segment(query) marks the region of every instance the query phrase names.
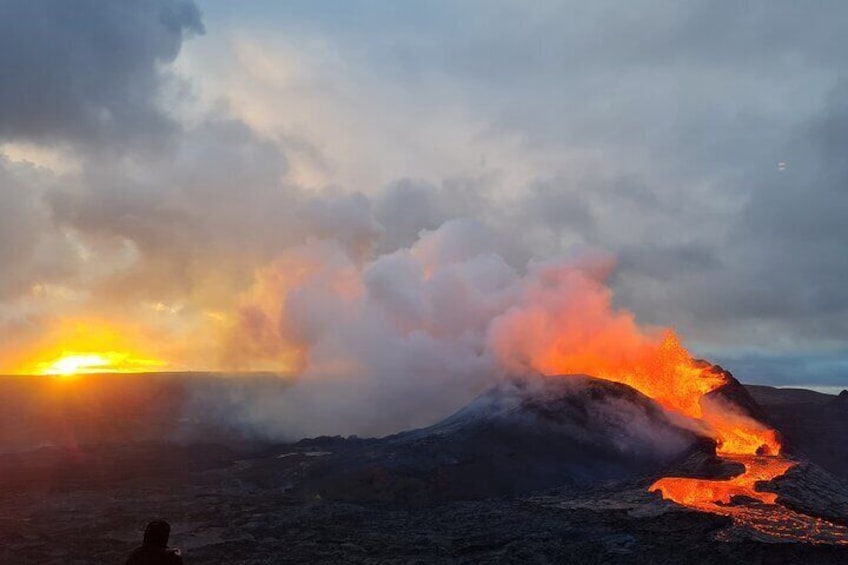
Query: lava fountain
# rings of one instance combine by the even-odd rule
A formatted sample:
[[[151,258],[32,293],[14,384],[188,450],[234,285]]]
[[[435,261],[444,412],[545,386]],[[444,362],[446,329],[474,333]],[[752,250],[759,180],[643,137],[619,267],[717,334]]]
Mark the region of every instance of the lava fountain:
[[[670,332],[653,354],[646,357],[646,363],[621,372],[599,372],[600,378],[626,383],[671,410],[704,422],[716,442],[716,453],[724,460],[740,464],[744,471],[728,480],[714,480],[683,477],[665,477],[654,482],[648,489],[678,504],[698,510],[731,517],[736,523],[774,539],[788,539],[819,543],[848,544],[848,528],[823,519],[799,513],[778,504],[776,493],[760,491],[759,486],[783,475],[797,464],[782,454],[780,440],[776,431],[738,410],[729,403],[710,401],[709,394],[734,383],[729,374],[706,363],[693,360]],[[671,384],[669,389],[657,388],[658,383]]]
[[[705,424],[705,431],[716,441],[716,453],[724,460],[740,464],[744,471],[728,480],[714,480],[683,477],[668,477],[660,479],[649,487],[650,491],[660,493],[664,498],[686,507],[731,517],[736,523],[774,539],[789,539],[820,543],[848,544],[848,528],[823,519],[799,513],[778,504],[776,493],[760,491],[759,486],[783,475],[797,463],[781,453],[782,446],[777,432],[745,413],[731,402],[713,398],[725,387],[732,387],[735,381],[729,374],[717,367],[693,359],[672,332],[668,332],[656,348],[647,347],[630,367],[582,366],[578,370],[606,379],[627,384],[652,398],[667,409],[695,419]],[[574,372],[575,366],[566,366],[556,370]]]
[[[779,434],[756,418],[755,409],[744,406],[744,392],[730,374],[708,363],[694,359],[671,330],[659,334],[646,331],[638,325],[632,313],[612,307],[611,290],[603,283],[609,271],[591,264],[575,268],[542,265],[525,284],[519,302],[495,321],[489,335],[491,345],[505,366],[529,369],[547,375],[584,374],[628,385],[660,404],[671,413],[683,415],[695,430],[714,439],[718,457],[740,464],[744,472],[725,481],[677,477],[662,478],[651,485],[650,490],[660,492],[664,498],[694,509],[730,516],[737,522],[774,538],[787,537],[787,527],[795,538],[844,543],[848,540],[848,530],[820,519],[796,513],[778,503],[776,494],[759,490],[761,484],[782,476],[797,463],[783,455]],[[810,532],[831,532],[830,538],[818,535],[804,536]]]

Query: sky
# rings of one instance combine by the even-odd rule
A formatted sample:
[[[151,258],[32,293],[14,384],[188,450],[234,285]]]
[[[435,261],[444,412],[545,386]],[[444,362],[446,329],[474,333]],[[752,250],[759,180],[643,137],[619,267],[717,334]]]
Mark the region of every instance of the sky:
[[[451,335],[451,344],[402,341],[416,353],[403,361],[370,363],[381,371],[482,372],[487,364],[454,352],[493,328],[487,323],[544,275],[548,260],[578,261],[609,286],[613,308],[632,313],[643,328],[673,327],[692,353],[720,362],[748,383],[848,387],[848,222],[848,76],[847,3],[835,1],[545,1],[196,1],[2,0],[0,9],[0,133],[0,372],[30,371],[66,351],[115,351],[140,367],[211,370],[300,370],[305,342],[325,373],[344,372],[370,348],[393,342],[382,326],[432,328]],[[353,296],[365,296],[346,322],[337,324]],[[428,365],[427,356],[439,356],[449,367]],[[357,328],[381,341],[364,344]],[[449,282],[430,285],[432,271]]]

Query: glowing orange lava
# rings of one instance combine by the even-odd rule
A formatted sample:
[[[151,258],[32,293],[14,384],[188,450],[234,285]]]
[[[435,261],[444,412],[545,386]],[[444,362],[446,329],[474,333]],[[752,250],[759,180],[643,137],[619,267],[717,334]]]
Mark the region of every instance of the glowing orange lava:
[[[690,478],[668,477],[656,481],[648,490],[659,492],[665,498],[687,507],[702,511],[731,517],[734,521],[771,538],[791,540],[802,540],[809,543],[824,543],[848,545],[848,527],[820,518],[800,513],[778,504],[776,493],[757,490],[758,483],[770,481],[781,476],[797,464],[782,456],[751,456],[737,455],[724,458],[744,465],[744,473],[725,481]]]
[[[592,342],[585,350],[577,351],[568,346],[574,335],[561,334],[533,351],[532,365],[548,374],[586,374],[631,386],[668,409],[702,422],[706,432],[716,440],[716,453],[727,461],[739,463],[744,471],[728,480],[668,477],[656,481],[649,489],[681,505],[698,510],[732,517],[736,523],[773,538],[800,539],[814,543],[848,544],[848,528],[821,519],[796,512],[777,503],[777,494],[758,490],[759,484],[771,481],[785,474],[797,463],[781,455],[781,444],[777,432],[748,415],[730,401],[708,394],[732,383],[728,374],[693,359],[671,331],[660,341],[652,341],[637,331],[627,332],[635,327],[630,320],[624,319],[597,342]]]
[[[553,347],[543,352],[533,363],[547,374],[585,374],[628,385],[656,401],[667,409],[704,422],[717,443],[717,449],[720,454],[780,454],[780,443],[775,431],[747,416],[715,402],[704,403],[705,396],[730,382],[724,373],[711,370],[695,362],[673,333],[669,331],[660,342],[656,343],[640,337],[637,345],[627,345],[627,355],[609,355],[601,348],[585,353],[577,353]]]
[[[777,495],[773,493],[756,491],[757,482],[772,480],[784,474],[796,464],[792,461],[783,457],[765,456],[745,456],[737,455],[724,458],[744,465],[745,471],[739,475],[727,480],[714,480],[668,477],[658,480],[650,487],[650,491],[660,491],[664,497],[683,505],[711,512],[715,511],[717,505],[730,505],[736,497],[744,496],[768,504],[775,504]]]

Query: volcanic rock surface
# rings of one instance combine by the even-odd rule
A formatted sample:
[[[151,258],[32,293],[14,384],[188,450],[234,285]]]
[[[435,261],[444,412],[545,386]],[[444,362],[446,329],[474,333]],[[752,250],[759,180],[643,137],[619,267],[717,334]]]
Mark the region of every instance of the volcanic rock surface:
[[[749,391],[768,415],[769,421],[784,435],[784,443],[787,451],[800,457],[811,461],[837,476],[848,479],[848,390],[837,396],[799,389],[781,389],[763,386],[747,386]]]
[[[295,489],[336,499],[351,501],[371,500],[423,504],[446,500],[512,496],[554,486],[598,484],[610,480],[645,476],[656,472],[687,454],[700,440],[693,432],[675,425],[657,404],[626,385],[579,376],[534,378],[506,383],[481,396],[461,411],[433,426],[375,440],[323,438],[298,442],[299,451],[281,456],[281,466],[301,465],[302,449],[318,455],[310,458],[309,470]]]
[[[638,563],[697,562],[708,563],[848,563],[847,546],[778,542],[737,524],[730,517],[693,511],[664,500],[647,490],[652,481],[669,474],[724,479],[739,472],[739,465],[716,458],[714,444],[689,432],[686,425],[631,388],[586,377],[564,377],[503,384],[437,425],[380,439],[316,438],[291,444],[220,442],[229,435],[214,433],[214,443],[174,444],[163,439],[165,432],[182,430],[182,425],[170,425],[165,413],[155,414],[157,440],[118,440],[122,417],[132,419],[133,438],[143,437],[144,418],[110,409],[109,443],[59,444],[0,456],[0,563],[120,563],[139,539],[145,522],[163,517],[173,524],[172,538],[192,563],[373,563],[377,562],[468,563],[521,562]],[[848,487],[812,462],[802,461],[781,478],[761,487],[778,494],[778,501],[797,512],[838,522],[845,517]],[[88,401],[83,421],[68,411],[64,422],[84,421],[90,439],[106,421]],[[171,415],[177,386],[169,381],[164,406]],[[761,407],[776,422],[773,402]],[[800,444],[808,439],[796,429],[791,437]],[[848,432],[837,419],[831,434]],[[748,394],[735,385],[726,393]],[[145,415],[158,405],[144,403]],[[143,398],[160,397],[154,390]]]

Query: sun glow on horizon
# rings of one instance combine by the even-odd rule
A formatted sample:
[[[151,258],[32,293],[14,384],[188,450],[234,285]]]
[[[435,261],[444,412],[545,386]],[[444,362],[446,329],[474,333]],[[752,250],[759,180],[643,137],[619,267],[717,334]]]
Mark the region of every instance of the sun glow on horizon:
[[[47,376],[70,376],[83,374],[106,373],[133,373],[158,370],[164,367],[165,363],[157,360],[136,358],[126,353],[113,352],[69,352],[65,351],[57,358],[36,365],[36,373]]]
[[[68,317],[56,321],[44,329],[39,338],[27,347],[20,347],[16,355],[0,359],[0,373],[13,375],[62,376],[101,373],[139,373],[172,370],[176,367],[183,367],[183,363],[177,361],[171,347],[176,341],[145,329],[141,324],[127,323],[109,319]]]

